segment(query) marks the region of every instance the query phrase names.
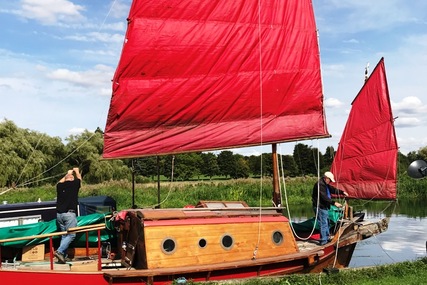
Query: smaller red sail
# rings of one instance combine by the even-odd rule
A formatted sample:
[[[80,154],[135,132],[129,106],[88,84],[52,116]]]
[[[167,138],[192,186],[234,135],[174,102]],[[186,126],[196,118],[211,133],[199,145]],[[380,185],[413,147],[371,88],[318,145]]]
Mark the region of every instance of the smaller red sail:
[[[391,108],[384,62],[384,57],[379,62],[352,103],[352,107],[331,168],[336,178],[336,186],[346,191],[350,198],[381,200],[395,200],[397,189],[397,162],[398,148],[394,126],[394,120]]]

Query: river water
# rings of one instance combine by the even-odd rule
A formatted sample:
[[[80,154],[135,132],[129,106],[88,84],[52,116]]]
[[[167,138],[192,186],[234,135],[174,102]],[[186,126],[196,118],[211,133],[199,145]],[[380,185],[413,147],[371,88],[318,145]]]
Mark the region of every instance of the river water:
[[[412,217],[407,215],[395,214],[391,216],[388,230],[385,232],[358,243],[349,266],[350,267],[357,267],[372,266],[414,260],[418,258],[426,256],[427,228],[427,217]],[[371,213],[368,212],[364,217],[370,219]],[[374,219],[378,218],[376,214]]]

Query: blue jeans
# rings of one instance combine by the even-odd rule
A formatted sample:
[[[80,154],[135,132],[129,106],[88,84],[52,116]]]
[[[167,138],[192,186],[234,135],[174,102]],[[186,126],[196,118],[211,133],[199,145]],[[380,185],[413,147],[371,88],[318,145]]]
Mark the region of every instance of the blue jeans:
[[[67,212],[65,213],[57,213],[57,221],[61,231],[66,231],[70,228],[76,227],[77,225],[77,221],[76,214],[72,212]],[[73,234],[68,234],[62,235],[60,245],[57,251],[61,253],[65,256],[68,248],[72,241],[75,239],[76,235],[75,233],[71,233]]]
[[[318,209],[317,220],[318,223],[320,228],[320,244],[324,244],[327,243],[329,236],[329,217],[328,210],[314,207],[314,212],[316,213],[317,208]]]

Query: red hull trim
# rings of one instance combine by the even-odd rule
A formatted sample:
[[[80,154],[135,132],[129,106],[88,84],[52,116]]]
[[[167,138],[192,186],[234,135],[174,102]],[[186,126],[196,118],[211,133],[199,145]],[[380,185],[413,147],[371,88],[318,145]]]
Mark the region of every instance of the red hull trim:
[[[205,271],[199,272],[159,276],[141,276],[109,277],[107,272],[88,273],[80,272],[49,272],[0,270],[0,278],[3,284],[14,284],[18,279],[22,284],[43,285],[50,284],[73,285],[80,284],[103,285],[111,284],[136,285],[146,284],[155,285],[165,285],[170,284],[178,278],[182,277],[196,282],[201,281],[213,281],[235,279],[243,279],[264,276],[275,276],[296,273],[320,272],[326,267],[332,267],[335,260],[335,253],[334,246],[332,245],[324,249],[325,254],[315,263],[310,266],[305,258],[296,260],[237,268],[232,268],[209,272]],[[355,245],[353,244],[339,249],[339,256],[336,262],[335,267],[339,268],[346,267],[351,258]]]

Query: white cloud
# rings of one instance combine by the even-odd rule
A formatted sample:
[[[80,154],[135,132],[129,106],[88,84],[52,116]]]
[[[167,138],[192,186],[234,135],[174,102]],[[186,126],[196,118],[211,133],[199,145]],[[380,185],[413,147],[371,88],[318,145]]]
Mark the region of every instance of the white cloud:
[[[111,96],[112,94],[112,92],[111,88],[101,88],[99,94],[103,96]]]
[[[22,0],[21,3],[22,4],[21,9],[19,12],[19,15],[24,18],[38,21],[43,24],[48,25],[54,25],[60,22],[75,22],[83,20],[84,16],[80,13],[86,9],[83,6],[74,4],[73,2],[66,0]]]
[[[341,64],[323,64],[322,67],[322,72],[324,76],[339,77],[343,78],[343,74],[345,70],[345,66]]]
[[[2,41],[0,45],[0,66],[8,66],[0,70],[0,95],[2,99],[0,114],[16,122],[18,126],[61,136],[89,128],[94,129],[105,124],[111,90],[111,81],[121,50],[131,0],[104,1],[100,0],[81,1],[65,0],[22,0],[18,1],[2,1],[0,10],[6,17],[0,16]],[[423,101],[427,92],[424,72],[427,68],[427,33],[425,33],[427,1],[413,0],[409,6],[406,0],[359,0],[314,0],[316,21],[319,25],[321,58],[328,129],[333,136],[333,144],[325,141],[325,146],[336,145],[345,123],[350,104],[364,83],[364,69],[367,62],[376,63],[381,56],[385,57],[390,93],[394,115],[398,117],[396,121],[396,130],[400,146],[409,152],[427,144],[427,109]],[[259,149],[249,149],[248,153],[259,154]],[[267,147],[266,152],[272,151]]]
[[[412,131],[400,131],[398,136],[397,137],[398,145],[400,149],[400,151],[404,154],[406,154],[412,151],[417,151],[422,148],[427,146],[427,134],[419,136],[418,135],[420,134],[415,133]],[[406,130],[408,129],[403,129]]]
[[[64,37],[64,39],[76,41],[87,42],[93,42],[118,43],[122,43],[124,39],[124,38],[123,34],[115,34],[96,32],[88,32],[90,33],[82,34],[75,34],[67,36]]]
[[[396,128],[409,127],[415,127],[420,126],[422,122],[421,121],[420,119],[412,117],[408,117],[406,118],[398,118],[395,120],[395,124],[394,124]]]
[[[92,86],[105,86],[106,83],[110,83],[111,82],[106,80],[113,78],[114,69],[110,67],[103,65],[98,65],[91,69],[87,70],[78,72],[67,69],[58,69],[50,72],[46,75],[48,78],[69,83],[87,87]]]
[[[327,98],[324,103],[325,107],[336,108],[338,108],[344,105],[345,104],[338,99],[334,98]]]
[[[424,105],[418,97],[413,96],[409,96],[404,98],[400,101],[401,102],[395,103],[392,102],[392,107],[393,111],[397,114],[404,115],[411,114],[409,115],[418,114],[423,114],[427,112],[427,105]]]
[[[79,128],[76,127],[72,128],[69,130],[68,131],[69,134],[76,135],[83,133],[86,130],[83,128]]]
[[[353,39],[345,40],[344,39],[344,43],[355,44],[359,44],[359,40],[352,38]]]
[[[424,16],[424,12],[427,7],[427,3],[419,1],[410,5],[404,0],[378,0],[374,1],[368,0],[314,0],[317,10],[322,13],[323,17],[321,23],[323,27],[323,31],[334,34],[341,33],[355,33],[374,30],[388,30],[398,25],[405,23],[419,23]]]
[[[115,18],[119,19],[123,19],[126,18],[129,12],[129,9],[131,0],[119,0],[113,2],[114,6],[111,7],[110,11],[110,15]]]

